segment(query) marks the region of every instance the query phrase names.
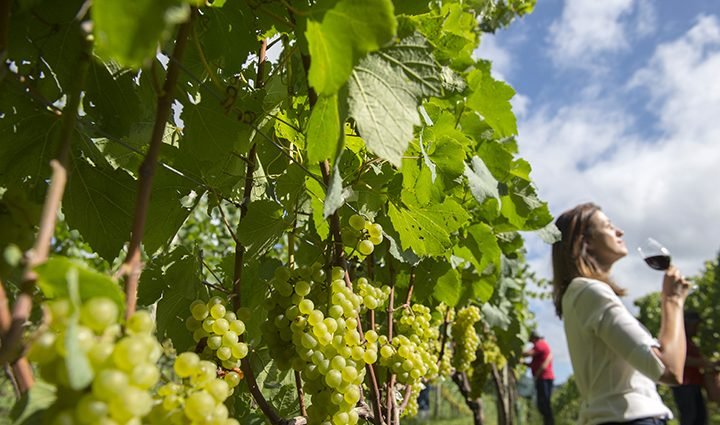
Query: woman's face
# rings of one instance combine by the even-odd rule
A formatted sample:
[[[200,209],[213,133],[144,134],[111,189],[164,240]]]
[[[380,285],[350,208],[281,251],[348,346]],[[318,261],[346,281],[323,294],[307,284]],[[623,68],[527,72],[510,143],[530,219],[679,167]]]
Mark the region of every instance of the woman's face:
[[[624,234],[622,230],[614,226],[607,216],[601,211],[597,211],[591,217],[589,223],[589,230],[590,234],[587,240],[587,250],[596,260],[602,266],[608,268],[616,261],[627,255],[628,251],[622,238]]]

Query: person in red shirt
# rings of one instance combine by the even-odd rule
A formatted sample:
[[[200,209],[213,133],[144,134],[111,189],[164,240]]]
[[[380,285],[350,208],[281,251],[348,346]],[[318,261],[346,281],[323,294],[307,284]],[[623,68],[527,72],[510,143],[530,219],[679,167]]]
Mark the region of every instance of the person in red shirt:
[[[530,335],[530,340],[534,346],[522,355],[532,358],[529,364],[535,381],[537,401],[537,406],[543,418],[543,425],[554,425],[554,419],[550,401],[553,387],[554,375],[552,367],[552,354],[548,344],[543,337],[539,335],[536,331],[532,331]]]
[[[708,416],[705,401],[702,393],[703,379],[703,373],[701,369],[708,368],[713,366],[711,362],[704,358],[699,349],[692,339],[697,333],[701,320],[699,314],[694,311],[687,311],[684,316],[686,339],[686,348],[687,352],[682,384],[671,388],[679,412],[680,420],[680,425],[707,425],[708,421]]]

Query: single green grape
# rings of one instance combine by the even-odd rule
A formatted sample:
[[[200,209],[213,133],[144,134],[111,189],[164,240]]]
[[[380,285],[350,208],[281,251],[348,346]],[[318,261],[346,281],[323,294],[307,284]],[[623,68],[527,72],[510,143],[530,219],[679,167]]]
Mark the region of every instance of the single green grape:
[[[200,358],[196,353],[190,352],[184,352],[177,356],[173,368],[175,372],[179,377],[184,378],[189,377],[197,372],[200,362]]]
[[[374,250],[374,243],[368,240],[363,240],[359,243],[358,248],[358,250],[361,254],[366,256],[371,254]]]
[[[206,391],[198,391],[191,394],[186,400],[184,408],[185,415],[192,420],[199,422],[203,421],[210,416],[213,412],[217,403],[215,399]]]
[[[354,229],[359,231],[364,229],[366,224],[366,222],[365,218],[359,215],[355,214],[349,218],[349,225]]]
[[[154,329],[154,322],[149,312],[145,310],[138,310],[129,318],[127,322],[126,327],[129,333],[134,334],[151,334]]]
[[[96,332],[102,332],[109,326],[117,322],[119,313],[119,309],[116,303],[108,298],[102,297],[95,297],[86,301],[82,306],[80,310],[80,319],[81,323]]]

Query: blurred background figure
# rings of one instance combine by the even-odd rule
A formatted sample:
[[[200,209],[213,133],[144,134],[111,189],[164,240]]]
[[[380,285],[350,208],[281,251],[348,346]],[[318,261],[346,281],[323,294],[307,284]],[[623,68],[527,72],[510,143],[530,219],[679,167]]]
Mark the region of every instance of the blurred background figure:
[[[543,337],[539,335],[536,331],[532,331],[530,335],[530,341],[534,346],[529,350],[522,354],[531,358],[529,365],[531,369],[535,383],[537,402],[537,406],[543,418],[543,425],[554,425],[554,420],[550,401],[553,387],[554,375],[552,367],[552,354],[549,346]]]
[[[686,358],[682,385],[672,387],[673,396],[680,415],[680,425],[708,425],[708,415],[705,400],[702,393],[703,381],[703,369],[710,369],[714,366],[710,361],[703,357],[698,347],[693,341],[693,337],[697,335],[701,320],[699,314],[694,311],[687,311],[684,315],[686,342]]]

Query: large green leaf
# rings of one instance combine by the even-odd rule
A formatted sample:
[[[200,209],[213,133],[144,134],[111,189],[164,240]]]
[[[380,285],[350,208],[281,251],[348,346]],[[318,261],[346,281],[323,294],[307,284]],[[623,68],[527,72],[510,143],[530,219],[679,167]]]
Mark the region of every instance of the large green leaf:
[[[313,108],[308,124],[306,142],[309,161],[314,163],[335,157],[338,147],[341,142],[341,135],[342,125],[339,114],[338,105],[338,96],[334,94],[327,96],[321,96]]]
[[[410,196],[404,196],[403,205],[390,204],[388,213],[394,227],[399,233],[402,249],[412,249],[418,256],[437,256],[444,255],[454,244],[450,235],[464,225],[469,216],[459,203],[449,198],[441,203],[432,203],[422,206],[418,205]]]
[[[345,83],[350,75],[353,66],[367,53],[378,49],[391,40],[394,35],[397,24],[394,17],[392,3],[388,0],[341,0],[325,13],[321,22],[309,19],[305,33],[311,58],[308,81],[318,94],[331,95],[337,92]]]
[[[330,176],[330,181],[325,198],[323,209],[323,215],[325,219],[335,213],[335,211],[343,205],[348,194],[343,189],[343,185],[341,173],[339,167],[339,160],[335,165]]]
[[[468,98],[467,105],[482,114],[486,121],[493,129],[497,137],[501,138],[516,135],[517,131],[516,119],[512,111],[512,106],[509,100],[514,96],[515,92],[511,87],[503,82],[493,79],[488,70],[478,71],[480,75],[474,77],[474,84],[472,87],[473,92]]]
[[[472,166],[466,165],[464,173],[466,177],[472,194],[478,202],[482,204],[488,197],[498,199],[500,199],[497,180],[493,177],[485,163],[478,157],[473,157],[471,161]]]
[[[196,27],[206,61],[219,66],[229,75],[234,75],[242,70],[243,63],[250,53],[256,53],[260,43],[253,33],[255,25],[255,17],[251,10],[250,2],[231,2],[223,7],[203,8],[203,14],[197,17],[197,23]],[[191,52],[196,48],[192,45]],[[216,0],[213,6],[218,5]]]
[[[151,202],[148,210],[143,240],[144,248],[150,254],[170,242],[190,213],[192,206],[189,208],[183,205],[183,199],[194,190],[201,192],[192,181],[163,167],[157,167],[152,186]],[[199,195],[195,200],[199,200]]]
[[[185,4],[179,0],[139,0],[129,1],[95,0],[91,8],[96,53],[103,58],[112,59],[124,66],[138,68],[148,61],[155,57],[159,42],[168,36],[172,25],[187,18],[189,10]]]
[[[190,314],[189,307],[192,302],[200,297],[203,292],[198,280],[199,265],[196,257],[187,252],[183,248],[179,248],[170,255],[171,262],[167,264],[163,274],[155,277],[159,281],[147,281],[142,284],[146,284],[159,285],[164,287],[162,297],[157,305],[157,334],[159,339],[170,338],[175,348],[179,351],[189,350],[194,351],[194,344],[192,336],[185,327],[184,321]]]
[[[137,86],[133,80],[134,75],[126,70],[121,70],[106,64],[93,62],[88,73],[85,94],[83,98],[83,109],[102,132],[103,137],[114,137],[119,138],[129,135],[132,125],[140,121],[143,108],[138,107],[140,100],[136,92]]]
[[[238,110],[229,109],[220,101],[211,95],[211,88],[205,86],[201,92],[201,98],[199,103],[184,102],[182,117],[184,124],[184,136],[180,143],[182,155],[190,162],[200,162],[203,166],[218,168],[231,153],[246,153],[250,145],[251,128],[242,120],[254,121],[262,112],[259,100],[251,93],[242,93],[239,97],[237,106]]]
[[[9,416],[14,425],[40,425],[45,423],[43,420],[47,408],[51,406],[57,399],[57,390],[55,386],[41,380],[37,380],[29,390],[21,395],[17,400],[13,406]]]
[[[239,241],[247,250],[246,259],[252,259],[256,258],[264,253],[274,245],[287,229],[290,226],[285,217],[283,207],[274,201],[266,200],[259,200],[249,204],[247,215],[243,218],[238,227],[237,237]]]
[[[496,237],[491,227],[484,223],[478,223],[472,225],[465,229],[466,235],[462,242],[462,247],[467,248],[470,255],[461,255],[461,257],[471,262],[474,266],[478,274],[490,273],[496,277],[500,270],[501,249],[498,245]]]
[[[461,294],[461,283],[459,277],[458,272],[451,267],[449,263],[441,263],[444,267],[444,273],[440,274],[435,282],[433,293],[433,297],[437,300],[451,307],[457,305]]]
[[[136,199],[137,181],[125,171],[104,166],[94,167],[82,159],[76,159],[73,163],[72,174],[65,194],[63,208],[68,224],[79,231],[90,245],[105,259],[112,260],[117,256],[122,246],[129,237]],[[181,204],[182,198],[196,188],[193,182],[162,167],[157,167],[153,182],[150,205],[146,219],[145,232],[143,240],[146,250],[151,253],[172,239],[190,211]]]
[[[79,297],[82,302],[95,297],[106,297],[115,302],[122,313],[125,307],[125,298],[119,284],[114,279],[107,275],[93,270],[80,261],[64,257],[51,257],[44,263],[35,268],[38,286],[46,298],[68,297],[70,294],[68,290],[67,276],[71,269],[77,271]]]
[[[323,212],[325,197],[325,191],[322,185],[317,181],[309,177],[305,177],[305,183],[311,202],[313,223],[318,234],[322,239],[326,239],[330,233],[329,224],[324,215]]]
[[[57,146],[57,139],[60,121],[57,116],[51,113],[40,105],[34,103],[31,98],[14,78],[7,77],[0,82],[0,141],[0,185],[7,187],[17,185],[21,182],[29,179],[34,182],[42,181],[50,175],[49,161],[56,154]]]
[[[399,167],[401,163],[401,158],[413,137],[413,127],[421,124],[417,108],[423,97],[440,94],[441,82],[438,76],[440,72],[424,39],[419,36],[413,36],[403,40],[392,46],[370,55],[361,61],[353,70],[349,86],[349,114],[357,123],[359,132],[372,152]]]
[[[63,201],[63,209],[69,226],[78,230],[94,250],[104,258],[111,261],[117,256],[125,241],[129,238],[135,199],[136,181],[126,172],[119,169],[115,170],[106,166],[94,167],[81,158],[76,158],[72,163],[70,176]]]

